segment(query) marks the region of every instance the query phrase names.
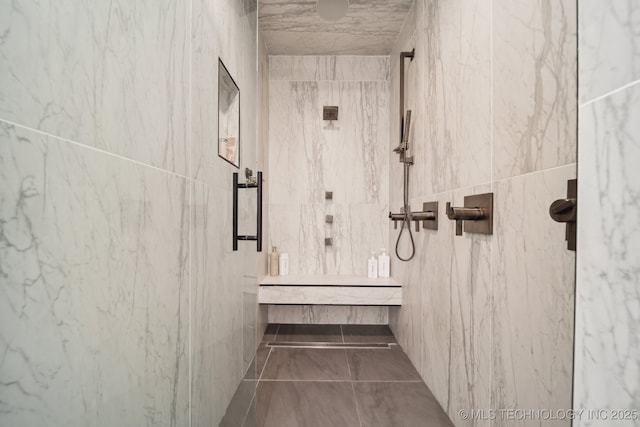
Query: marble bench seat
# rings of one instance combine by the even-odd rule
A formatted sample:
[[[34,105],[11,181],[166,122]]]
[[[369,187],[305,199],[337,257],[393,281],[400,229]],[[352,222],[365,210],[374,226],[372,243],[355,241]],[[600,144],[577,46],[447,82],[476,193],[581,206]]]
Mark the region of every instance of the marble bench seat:
[[[364,305],[387,306],[398,306],[402,304],[402,289],[401,284],[392,278],[369,279],[365,277],[340,275],[321,275],[317,276],[268,276],[260,283],[258,299],[260,304],[313,305]]]

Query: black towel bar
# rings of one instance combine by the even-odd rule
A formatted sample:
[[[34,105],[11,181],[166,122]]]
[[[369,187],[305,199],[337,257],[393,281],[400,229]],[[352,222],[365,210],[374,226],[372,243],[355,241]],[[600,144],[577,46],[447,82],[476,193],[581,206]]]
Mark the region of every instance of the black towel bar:
[[[257,181],[254,183],[238,183],[238,173],[233,173],[233,251],[238,250],[238,241],[257,241],[257,252],[262,252],[262,189],[263,183],[261,170],[257,174]],[[248,188],[257,188],[257,232],[255,236],[247,235],[238,235],[238,189],[245,189]]]

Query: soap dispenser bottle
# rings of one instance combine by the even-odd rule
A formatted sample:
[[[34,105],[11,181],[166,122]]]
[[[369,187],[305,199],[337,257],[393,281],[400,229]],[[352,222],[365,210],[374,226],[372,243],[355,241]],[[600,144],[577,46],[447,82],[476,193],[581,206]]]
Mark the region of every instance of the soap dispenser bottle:
[[[275,246],[273,246],[272,249],[269,260],[269,268],[270,276],[278,276],[279,274],[279,255]]]
[[[390,256],[386,253],[386,248],[382,248],[381,253],[378,257],[378,273],[379,277],[386,278],[390,277]]]
[[[368,278],[370,279],[374,279],[378,278],[378,263],[375,254],[372,250],[370,258],[368,260]]]

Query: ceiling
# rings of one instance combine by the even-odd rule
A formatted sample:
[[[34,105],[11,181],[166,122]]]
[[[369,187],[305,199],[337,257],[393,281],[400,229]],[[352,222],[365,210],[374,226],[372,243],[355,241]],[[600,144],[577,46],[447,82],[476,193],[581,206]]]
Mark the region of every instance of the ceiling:
[[[345,17],[335,22],[328,22],[319,17],[316,11],[316,0],[259,0],[258,19],[261,34],[267,45],[269,55],[335,55],[340,54],[363,55],[389,55],[414,0],[350,0],[349,9]]]

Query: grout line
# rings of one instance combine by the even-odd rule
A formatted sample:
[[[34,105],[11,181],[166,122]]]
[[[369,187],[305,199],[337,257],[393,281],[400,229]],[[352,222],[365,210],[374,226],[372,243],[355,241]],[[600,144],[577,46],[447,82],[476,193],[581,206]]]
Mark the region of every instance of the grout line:
[[[345,343],[345,341],[343,329],[342,324],[338,325],[340,326],[341,335],[342,339],[342,343]]]
[[[138,165],[184,179],[191,182],[197,182],[197,180],[184,175],[139,161],[89,145],[78,142],[37,129],[23,125],[4,119],[0,119],[0,121],[15,127],[45,136],[49,138],[68,143],[78,147],[99,153]]]
[[[609,92],[597,97],[582,104],[578,104],[580,108],[588,106],[598,101],[623,91],[635,85],[636,85],[640,84],[640,80],[636,80]]]
[[[490,26],[490,100],[490,135],[491,153],[490,157],[491,161],[490,177],[492,182],[491,187],[491,192],[495,193],[494,168],[493,169],[494,153],[494,127],[495,123],[494,112],[494,29],[493,21],[494,7],[494,1],[490,0],[490,10],[489,14]],[[489,272],[490,276],[489,285],[489,348],[492,348],[493,330],[493,314],[494,282],[493,278],[494,268],[494,245],[490,245],[489,264]],[[494,380],[493,375],[493,371],[494,355],[489,355],[489,389],[492,390]],[[493,407],[493,401],[492,393],[489,394],[489,407]]]
[[[493,0],[491,0],[489,4],[490,11],[489,12],[490,38],[490,177],[492,184],[494,181],[494,175],[493,162],[495,153],[494,152],[494,80],[494,50],[493,17]],[[491,189],[493,192],[493,184]]]
[[[257,406],[257,399],[256,401],[257,393],[257,384],[256,382],[256,387],[254,390],[252,397],[242,421],[242,426],[244,427],[246,424],[247,418],[251,409],[252,406],[255,402],[256,408]]]
[[[270,358],[272,352],[272,348],[270,348],[266,358],[265,361],[265,362],[258,377],[257,382],[258,383],[261,381],[263,381],[262,378],[263,375]],[[257,385],[256,383],[256,387],[257,389]]]
[[[192,238],[193,236],[193,223],[195,212],[194,204],[195,196],[193,193],[194,187],[193,182],[187,181],[189,185],[189,225],[189,307],[190,313],[188,349],[189,347],[189,364],[188,368],[189,376],[189,391],[188,395],[189,403],[189,426],[193,425],[193,372],[193,322],[191,317],[195,311],[192,306],[193,302],[192,292],[193,286],[193,252]],[[188,27],[189,29],[188,77],[187,122],[187,145],[186,149],[187,155],[187,175],[190,175],[192,171],[192,146],[193,142],[192,133],[192,116],[193,66],[193,48],[191,35],[193,34],[193,0],[190,0],[188,17],[189,21]]]
[[[576,162],[573,162],[562,165],[560,165],[544,169],[529,172],[521,174],[503,178],[498,179],[486,184],[492,184],[500,182],[529,176],[544,173],[551,172],[558,169],[565,168],[571,166],[576,166]],[[483,184],[478,184],[481,185]],[[458,190],[453,190],[456,191]]]
[[[362,427],[362,421],[360,416],[360,412],[358,406],[357,396],[356,395],[354,382],[351,382],[352,393],[353,395],[356,412],[357,417],[358,421],[360,427]]]

